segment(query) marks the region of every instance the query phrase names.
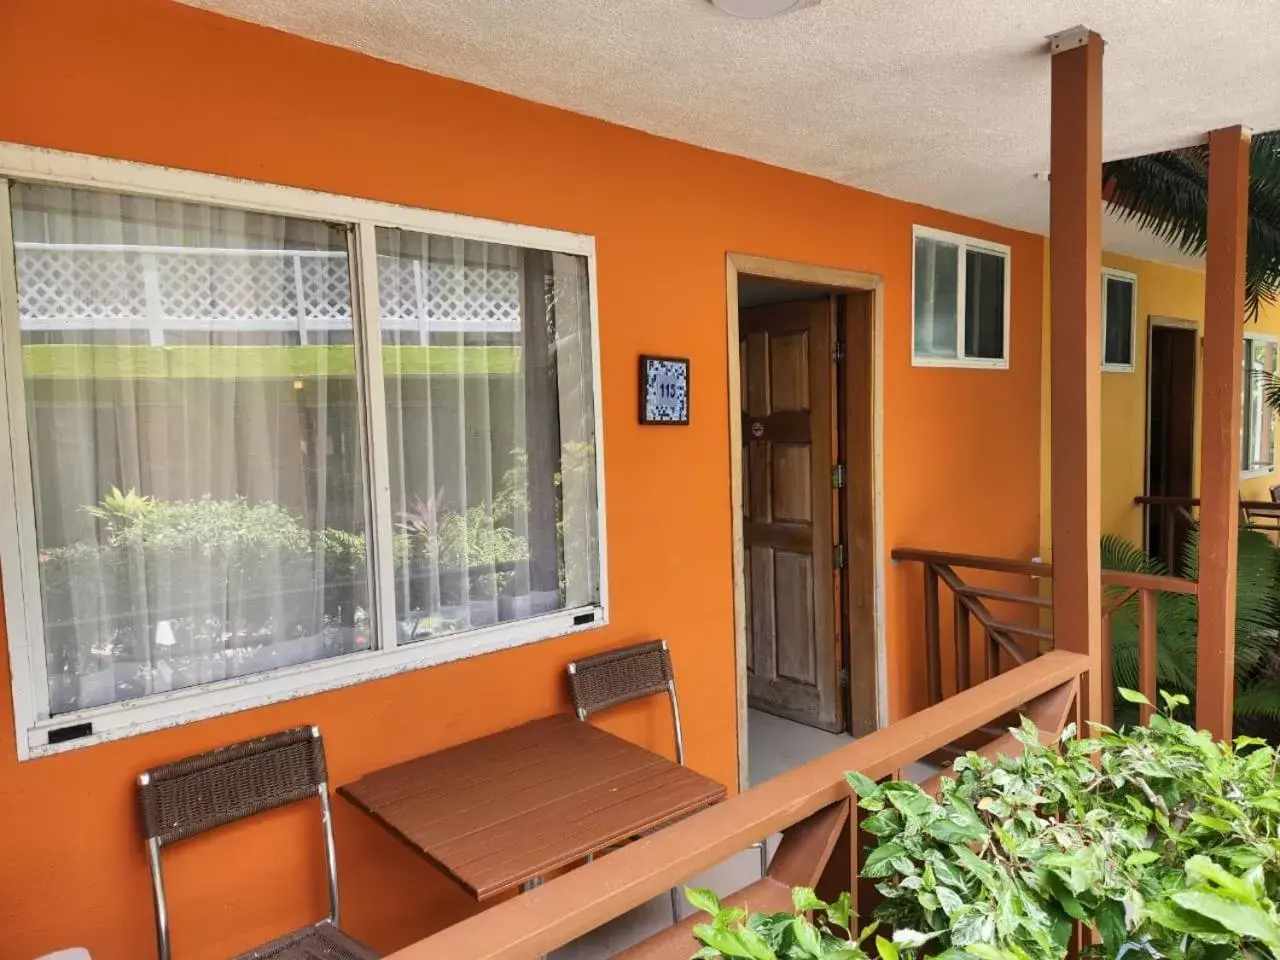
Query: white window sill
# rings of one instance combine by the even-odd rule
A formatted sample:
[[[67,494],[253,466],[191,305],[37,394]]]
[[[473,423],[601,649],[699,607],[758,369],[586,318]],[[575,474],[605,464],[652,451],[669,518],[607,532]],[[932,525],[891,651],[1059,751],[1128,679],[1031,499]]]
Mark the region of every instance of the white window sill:
[[[1254,479],[1273,476],[1277,472],[1274,464],[1268,467],[1258,468],[1241,471],[1239,475],[1240,480]]]
[[[1130,374],[1136,371],[1134,364],[1109,364],[1105,363],[1101,365],[1102,372],[1115,373],[1126,373]]]
[[[603,606],[589,606],[469,631],[437,639],[403,645],[388,651],[370,650],[77,711],[38,721],[28,730],[18,730],[19,760],[33,759],[140,734],[333,690],[351,685],[597,628],[608,624]],[[91,723],[93,731],[62,742],[49,743],[49,732]]]
[[[916,367],[951,368],[1005,370],[1009,369],[1009,361],[1005,359],[931,357],[913,355],[911,364]]]

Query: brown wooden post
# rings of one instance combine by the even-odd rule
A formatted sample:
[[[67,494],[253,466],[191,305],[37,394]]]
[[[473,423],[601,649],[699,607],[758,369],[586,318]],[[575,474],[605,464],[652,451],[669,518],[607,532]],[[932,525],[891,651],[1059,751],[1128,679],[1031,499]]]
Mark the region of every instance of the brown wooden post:
[[[1139,590],[1139,639],[1138,656],[1139,690],[1154,706],[1159,706],[1158,683],[1157,612],[1156,608],[1157,595],[1153,590]],[[1153,710],[1152,706],[1140,705],[1139,716],[1141,723],[1145,724],[1150,721]]]
[[[1231,737],[1234,694],[1236,563],[1239,516],[1239,483],[1244,300],[1244,272],[1247,226],[1250,133],[1238,126],[1211,132],[1202,387],[1202,416],[1197,697],[1197,725],[1220,738]]]
[[[962,596],[957,593],[954,604],[954,627],[956,642],[956,686],[957,692],[968,689],[971,685],[970,614]]]
[[[925,563],[923,576],[924,590],[924,624],[926,647],[926,671],[931,706],[942,701],[939,608],[939,587],[937,571],[931,563]]]
[[[1103,40],[1097,33],[1079,28],[1052,37],[1050,231],[1051,336],[1051,476],[1053,564],[1053,631],[1056,648],[1086,654],[1090,668],[1081,690],[1084,720],[1099,721],[1103,703],[1100,558],[1100,382],[1102,83]]]

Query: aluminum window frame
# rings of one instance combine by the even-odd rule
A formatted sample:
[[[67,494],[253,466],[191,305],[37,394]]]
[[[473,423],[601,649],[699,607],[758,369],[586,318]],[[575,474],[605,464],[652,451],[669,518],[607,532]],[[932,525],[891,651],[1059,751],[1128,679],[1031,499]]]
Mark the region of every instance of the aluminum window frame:
[[[912,231],[911,310],[911,339],[912,365],[918,367],[940,367],[1003,370],[1009,369],[1011,361],[1011,309],[1012,251],[1010,245],[915,224]],[[956,357],[942,357],[918,354],[915,346],[917,265],[916,260],[916,241],[921,238],[951,244],[958,247]],[[964,354],[967,328],[967,252],[971,250],[1001,256],[1005,261],[1003,300],[1002,356],[998,358],[971,357]]]
[[[1249,378],[1245,377],[1243,382],[1241,422],[1242,426],[1241,447],[1240,480],[1271,476],[1277,472],[1277,446],[1280,446],[1280,438],[1273,424],[1272,458],[1269,464],[1249,466],[1245,467],[1245,458],[1252,435],[1248,421],[1250,387]],[[1277,349],[1276,368],[1272,373],[1280,373],[1280,336],[1266,333],[1250,331],[1242,335],[1246,360],[1250,350],[1249,341],[1256,341],[1270,344]],[[1261,401],[1261,408],[1265,415],[1269,408],[1264,397]],[[1273,418],[1277,415],[1272,410],[1270,414]]]
[[[609,622],[603,415],[596,246],[592,236],[230,177],[0,142],[0,425],[0,556],[18,759],[26,760],[329,690],[603,626]],[[369,573],[375,639],[369,650],[50,716],[34,512],[17,505],[34,503],[21,356],[16,260],[9,191],[11,180],[103,190],[326,221],[347,226],[352,277],[353,325],[370,550]],[[394,600],[391,503],[375,235],[378,226],[580,256],[586,259],[595,433],[599,597],[596,603],[462,632],[435,640],[402,645],[396,643]],[[49,733],[87,726],[82,735],[51,743]]]
[[[1105,266],[1101,272],[1102,300],[1101,359],[1101,368],[1104,372],[1131,373],[1136,371],[1138,311],[1138,277],[1135,273]],[[1130,363],[1109,363],[1106,359],[1107,327],[1109,314],[1107,308],[1110,279],[1130,283],[1133,293],[1130,314]]]

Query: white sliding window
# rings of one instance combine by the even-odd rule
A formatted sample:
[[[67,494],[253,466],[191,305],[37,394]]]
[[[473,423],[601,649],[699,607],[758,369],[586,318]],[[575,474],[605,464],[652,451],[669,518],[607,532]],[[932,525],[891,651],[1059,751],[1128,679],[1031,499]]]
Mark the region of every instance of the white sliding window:
[[[1274,336],[1251,333],[1244,337],[1242,390],[1241,451],[1241,473],[1247,476],[1267,476],[1276,471],[1276,412],[1267,400],[1267,391],[1277,385],[1278,359],[1278,341]]]
[[[1009,359],[1010,308],[1010,251],[1007,246],[917,226],[913,232],[913,364],[924,366],[959,366],[1007,368]]]
[[[604,622],[598,398],[591,239],[333,196],[0,145],[0,298],[8,442],[0,459],[0,478],[13,491],[0,515],[0,540],[20,755],[35,755],[549,637]]]

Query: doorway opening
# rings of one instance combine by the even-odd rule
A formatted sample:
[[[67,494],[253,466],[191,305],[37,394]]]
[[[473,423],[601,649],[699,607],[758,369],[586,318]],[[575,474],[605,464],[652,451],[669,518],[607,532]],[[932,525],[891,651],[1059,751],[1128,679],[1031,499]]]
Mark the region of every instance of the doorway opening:
[[[880,727],[883,700],[878,609],[876,354],[878,278],[846,271],[730,256],[730,386],[741,408],[730,429],[734,466],[734,569],[739,697],[739,762],[742,787],[759,783]]]
[[[1153,318],[1150,323],[1148,342],[1148,373],[1146,495],[1153,497],[1189,497],[1193,495],[1196,379],[1199,334],[1194,322]],[[1183,512],[1166,507],[1148,505],[1145,512],[1144,535],[1148,555],[1160,559],[1172,576],[1182,576],[1184,546],[1191,527],[1190,518]]]

